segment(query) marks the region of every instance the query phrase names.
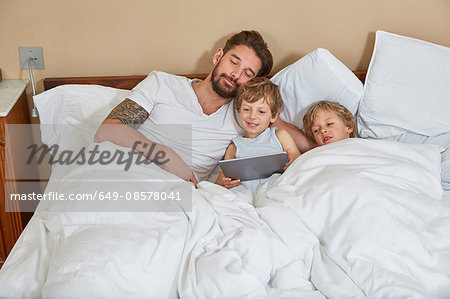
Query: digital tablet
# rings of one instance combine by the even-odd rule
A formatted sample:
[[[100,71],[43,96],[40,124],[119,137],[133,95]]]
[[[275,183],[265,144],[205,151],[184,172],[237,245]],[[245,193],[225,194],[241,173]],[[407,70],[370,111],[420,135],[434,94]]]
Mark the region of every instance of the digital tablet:
[[[282,173],[285,165],[288,161],[287,153],[283,152],[269,154],[256,156],[219,161],[219,165],[225,176],[234,179],[239,179],[243,181],[265,178],[269,177],[274,173]]]

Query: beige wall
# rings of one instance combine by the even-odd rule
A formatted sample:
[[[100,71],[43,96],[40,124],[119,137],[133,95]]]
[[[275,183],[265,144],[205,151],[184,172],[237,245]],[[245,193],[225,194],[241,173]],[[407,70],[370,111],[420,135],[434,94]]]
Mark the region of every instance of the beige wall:
[[[4,79],[28,79],[28,72],[19,68],[18,46],[43,46],[45,70],[34,70],[38,93],[42,90],[42,79],[46,77],[67,76],[122,75],[145,74],[155,69],[176,73],[208,73],[212,65],[211,58],[215,50],[222,45],[230,34],[245,29],[255,29],[261,32],[267,40],[275,58],[274,71],[278,70],[318,47],[327,48],[351,69],[367,69],[374,41],[374,32],[379,29],[422,39],[450,47],[450,0],[234,0],[226,1],[204,0],[21,0],[0,0],[0,65]]]

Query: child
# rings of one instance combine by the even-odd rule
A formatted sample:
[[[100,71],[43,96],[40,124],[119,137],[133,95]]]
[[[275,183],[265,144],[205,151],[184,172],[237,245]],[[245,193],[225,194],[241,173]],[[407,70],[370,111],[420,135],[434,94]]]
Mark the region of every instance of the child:
[[[226,150],[224,158],[225,160],[243,157],[274,153],[284,151],[288,154],[289,161],[285,166],[285,170],[300,154],[300,153],[291,135],[285,130],[278,130],[271,126],[278,116],[281,110],[283,104],[278,87],[268,79],[260,77],[252,80],[238,89],[237,94],[234,100],[234,105],[239,115],[239,121],[245,132],[244,136],[239,136],[234,138]],[[224,176],[221,170],[216,183],[227,188],[231,188],[236,186],[240,183],[240,179],[233,180]]]
[[[320,146],[344,139],[348,138],[355,137],[356,127],[356,122],[351,112],[347,108],[336,102],[324,101],[320,101],[309,108],[306,114],[303,118],[304,129],[306,136]]]

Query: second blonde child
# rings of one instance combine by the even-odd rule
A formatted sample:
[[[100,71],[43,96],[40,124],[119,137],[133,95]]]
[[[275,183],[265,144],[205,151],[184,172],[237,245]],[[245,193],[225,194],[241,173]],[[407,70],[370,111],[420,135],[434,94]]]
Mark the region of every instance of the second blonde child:
[[[351,112],[342,105],[336,102],[326,101],[320,101],[309,108],[306,114],[303,118],[304,129],[306,136],[320,146],[341,140],[343,139],[355,137],[356,127],[356,122]]]

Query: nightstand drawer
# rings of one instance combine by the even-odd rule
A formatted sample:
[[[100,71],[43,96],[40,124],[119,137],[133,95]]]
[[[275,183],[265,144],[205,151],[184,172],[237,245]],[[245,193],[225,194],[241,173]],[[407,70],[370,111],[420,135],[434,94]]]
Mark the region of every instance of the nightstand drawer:
[[[0,83],[0,166],[0,258],[0,268],[23,230],[23,213],[17,212],[8,212],[7,209],[19,211],[18,204],[11,209],[11,202],[5,202],[6,190],[21,191],[17,189],[14,174],[8,173],[7,177],[5,171],[5,166],[7,162],[12,163],[11,155],[14,154],[14,151],[8,153],[6,146],[8,142],[6,138],[6,129],[9,124],[31,124],[25,90],[28,82],[24,80],[5,80]]]

